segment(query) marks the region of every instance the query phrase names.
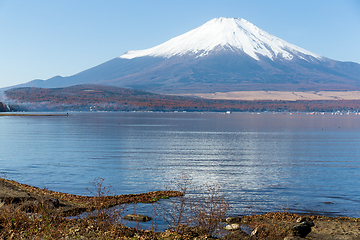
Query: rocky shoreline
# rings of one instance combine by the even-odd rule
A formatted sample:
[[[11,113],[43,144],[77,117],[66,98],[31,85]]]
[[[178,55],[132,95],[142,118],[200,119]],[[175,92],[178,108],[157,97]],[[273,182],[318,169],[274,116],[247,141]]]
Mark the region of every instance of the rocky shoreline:
[[[160,191],[138,194],[92,197],[69,194],[39,188],[0,178],[0,233],[0,237],[6,239],[16,239],[20,237],[24,239],[31,239],[35,237],[55,239],[57,238],[72,239],[77,236],[81,239],[128,239],[132,238],[141,239],[205,239],[211,236],[202,235],[200,230],[188,227],[181,234],[168,230],[161,233],[128,228],[120,224],[113,224],[108,221],[108,217],[104,216],[95,221],[91,218],[79,220],[73,219],[63,219],[67,216],[74,216],[84,212],[109,208],[117,205],[133,203],[149,203],[154,202],[163,197],[174,197],[181,196],[181,192],[173,191]],[[305,216],[284,212],[278,212],[259,215],[226,218],[228,233],[223,235],[223,239],[323,239],[360,239],[360,219],[344,217]],[[47,230],[43,227],[37,227],[44,223],[45,215],[49,220],[48,226],[52,226]],[[243,231],[245,226],[249,231]],[[75,227],[79,231],[72,231]],[[63,230],[59,231],[60,225]],[[38,231],[34,231],[34,226]]]

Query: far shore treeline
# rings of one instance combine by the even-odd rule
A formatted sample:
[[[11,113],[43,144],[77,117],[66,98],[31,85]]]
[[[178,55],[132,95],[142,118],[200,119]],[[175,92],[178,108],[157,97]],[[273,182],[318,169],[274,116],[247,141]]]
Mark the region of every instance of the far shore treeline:
[[[11,111],[204,111],[228,111],[251,112],[276,111],[310,112],[357,111],[360,109],[360,100],[315,100],[281,101],[259,100],[255,101],[229,100],[214,100],[191,97],[183,97],[172,95],[163,95],[137,90],[107,86],[91,85],[79,85],[63,88],[22,88],[10,89],[5,92],[6,98],[9,102]],[[1,102],[0,107],[1,112],[9,111],[9,107]]]

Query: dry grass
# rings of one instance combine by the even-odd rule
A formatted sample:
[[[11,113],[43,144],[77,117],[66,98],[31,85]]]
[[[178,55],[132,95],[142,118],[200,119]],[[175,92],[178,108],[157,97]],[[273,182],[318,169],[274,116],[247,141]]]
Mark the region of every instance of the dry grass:
[[[100,214],[93,216],[80,219],[66,219],[50,213],[47,209],[41,209],[38,214],[34,214],[30,215],[26,213],[17,211],[14,209],[8,209],[1,212],[0,223],[1,232],[0,237],[2,239],[116,239],[121,238],[125,239],[133,237],[135,234],[142,235],[148,235],[150,240],[154,234],[154,233],[143,231],[139,231],[120,224],[112,224],[109,217],[105,214]]]
[[[93,193],[96,197],[85,197],[55,192],[45,189],[40,189],[0,178],[0,189],[9,183],[17,187],[12,190],[20,188],[34,194],[33,197],[37,197],[30,212],[25,211],[17,204],[9,202],[4,205],[4,201],[0,202],[3,206],[0,206],[0,239],[116,239],[210,239],[221,227],[221,220],[226,217],[229,206],[225,198],[221,193],[219,186],[212,184],[200,188],[194,187],[191,179],[185,175],[181,175],[170,184],[168,191],[129,195],[109,196],[103,196],[111,192],[109,187],[104,188],[103,179],[96,179],[93,183],[94,189]],[[277,212],[259,215],[243,216],[240,223],[246,225],[251,229],[258,229],[257,234],[251,237],[244,232],[236,231],[226,235],[223,239],[283,239],[288,236],[299,215],[285,212]],[[160,210],[166,207],[165,216],[171,225],[172,229],[161,232],[156,232],[156,221],[152,230],[143,230],[127,227],[121,224],[122,208],[107,209],[107,207],[119,203],[131,203],[136,202],[149,202],[153,204],[155,216],[160,215]],[[359,219],[343,218],[332,218],[320,216],[306,216],[326,229],[322,229],[316,226],[311,239],[330,239],[335,236],[339,239],[355,239],[360,236]],[[97,210],[93,213],[81,218],[65,218],[60,211],[55,211],[47,202],[50,196],[59,196],[60,200],[68,199],[88,208]],[[156,202],[162,197],[168,198],[172,194],[179,197]],[[350,238],[344,238],[347,230]]]
[[[18,204],[8,204],[0,210],[0,239],[192,239],[196,236],[199,240],[208,236],[206,235],[202,236],[197,232],[185,231],[181,233],[169,230],[162,232],[140,230],[136,228],[127,227],[121,224],[121,219],[124,208],[120,207],[111,209],[109,207],[122,205],[130,203],[145,202],[153,203],[155,213],[158,205],[154,203],[161,198],[168,198],[172,196],[177,196],[182,198],[184,193],[176,191],[162,191],[139,194],[111,196],[107,196],[111,191],[111,187],[104,187],[104,179],[98,177],[92,184],[95,190],[91,191],[95,196],[93,197],[80,196],[50,191],[46,188],[42,189],[23,184],[10,180],[0,179],[3,182],[9,183],[37,196],[33,203],[31,212],[24,211]],[[92,213],[88,214],[81,218],[64,218],[64,214],[60,211],[56,211],[45,202],[50,196],[57,197],[63,201],[69,201],[73,204],[81,206],[85,206],[86,211],[92,211]],[[65,212],[68,215],[74,215],[74,213]]]
[[[200,187],[195,187],[191,179],[187,176],[182,174],[171,182],[165,191],[129,195],[105,196],[112,192],[111,186],[105,186],[102,178],[96,178],[92,184],[93,188],[90,192],[96,196],[91,197],[79,196],[51,191],[45,188],[41,189],[0,178],[0,189],[10,183],[15,186],[12,190],[21,188],[32,195],[34,199],[31,211],[25,211],[18,202],[13,204],[9,202],[0,201],[0,228],[0,239],[144,239],[208,239],[217,234],[222,227],[222,220],[226,217],[230,207],[219,186],[215,184],[210,184]],[[283,239],[290,234],[292,228],[300,216],[296,214],[283,212],[277,212],[258,215],[242,216],[240,224],[246,225],[251,229],[257,229],[257,234],[251,237],[244,232],[236,231],[224,236],[224,239]],[[356,237],[360,236],[359,219],[343,218],[331,218],[320,216],[306,216],[324,229],[315,226],[316,231],[309,235],[323,239],[329,239],[330,234],[340,237],[336,239],[344,239],[344,230]],[[124,210],[121,206],[137,202],[148,202],[153,204],[153,211],[155,218],[151,230],[143,230],[127,227],[122,224],[121,219]],[[64,217],[64,213],[55,209],[48,204],[49,197],[59,197],[60,202],[73,201],[69,204],[84,206],[86,211],[94,210],[91,214],[87,214],[83,217],[68,218]],[[156,219],[164,216],[171,229],[158,233]],[[331,230],[335,227],[340,231]],[[109,209],[112,205],[118,207]],[[178,196],[175,198],[168,198],[171,196]],[[157,201],[162,198],[167,200]]]

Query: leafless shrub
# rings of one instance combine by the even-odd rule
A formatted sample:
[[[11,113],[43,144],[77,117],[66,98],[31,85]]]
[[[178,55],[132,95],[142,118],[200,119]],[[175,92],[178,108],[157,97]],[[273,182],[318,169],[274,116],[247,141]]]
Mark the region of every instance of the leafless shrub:
[[[220,185],[216,184],[207,184],[201,188],[195,186],[190,177],[183,173],[179,176],[174,178],[166,188],[170,190],[180,191],[183,195],[183,196],[167,200],[167,201],[160,204],[161,208],[164,213],[164,218],[170,228],[182,234],[190,229],[183,226],[186,225],[192,228],[191,232],[195,229],[202,234],[212,235],[217,232],[221,225],[222,219],[225,219],[227,214],[230,209],[230,205],[223,194],[222,195]]]
[[[85,189],[90,192],[90,193],[96,197],[100,197],[109,196],[115,193],[111,185],[105,186],[104,185],[104,181],[105,179],[100,177],[96,177],[93,182],[89,182],[92,184],[94,189],[92,190],[88,188]]]
[[[163,217],[169,226],[172,230],[179,231],[179,226],[183,224],[189,224],[191,220],[190,215],[190,205],[191,207],[190,201],[192,200],[190,195],[196,191],[192,183],[192,179],[188,176],[183,173],[175,178],[165,187],[167,191],[178,191],[182,193],[182,196],[175,198],[169,199],[164,203],[160,205],[162,210],[164,213]]]
[[[208,235],[213,235],[221,229],[222,220],[226,218],[227,214],[230,209],[230,205],[223,194],[221,193],[221,189],[220,185],[216,184],[206,184],[203,191],[196,197],[196,201],[192,201],[191,211],[193,218],[192,224],[201,228],[205,230]]]
[[[120,206],[113,207],[109,209],[104,206],[103,206],[102,202],[103,204],[102,198],[116,194],[115,193],[115,191],[110,184],[106,187],[104,184],[105,179],[101,177],[98,177],[94,179],[94,181],[89,183],[93,185],[93,189],[85,188],[95,197],[94,200],[94,204],[96,208],[92,215],[99,220],[104,221],[106,221],[112,224],[118,224],[122,223],[122,216],[125,211],[127,207],[127,204],[123,204]]]
[[[157,221],[158,211],[157,209],[159,204],[157,200],[156,202],[154,202],[152,203],[154,216],[152,220],[152,224],[151,228],[152,228],[151,230],[155,232],[159,231],[158,230],[158,225]]]

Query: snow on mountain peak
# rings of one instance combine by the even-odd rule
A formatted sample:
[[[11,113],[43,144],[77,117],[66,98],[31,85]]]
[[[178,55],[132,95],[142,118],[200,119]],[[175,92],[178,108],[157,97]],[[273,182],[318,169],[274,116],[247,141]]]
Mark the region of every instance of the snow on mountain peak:
[[[302,58],[304,54],[321,60],[322,56],[313,53],[289,43],[270,34],[262,30],[246,20],[239,18],[227,18],[222,17],[212,19],[201,26],[177,37],[173,38],[166,42],[157,46],[144,50],[128,51],[119,58],[130,59],[147,56],[169,58],[175,56],[181,56],[187,54],[194,55],[198,57],[204,56],[215,50],[224,49],[229,49],[233,51],[242,51],[253,58],[259,61],[259,55],[267,57],[273,60],[274,58],[281,57],[287,60],[291,60],[296,55]]]

